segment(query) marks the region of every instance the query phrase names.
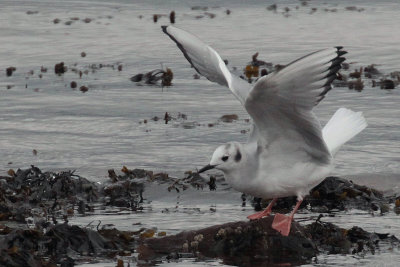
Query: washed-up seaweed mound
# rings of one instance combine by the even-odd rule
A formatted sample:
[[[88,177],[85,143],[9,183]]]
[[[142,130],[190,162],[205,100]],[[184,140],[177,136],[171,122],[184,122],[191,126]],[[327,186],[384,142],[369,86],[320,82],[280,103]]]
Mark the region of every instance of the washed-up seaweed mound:
[[[75,210],[81,214],[93,210],[92,204],[100,204],[108,206],[122,207],[129,208],[134,211],[142,209],[141,205],[143,201],[143,194],[146,183],[155,183],[164,184],[168,191],[178,191],[185,190],[190,187],[199,188],[209,187],[211,190],[215,190],[215,179],[211,177],[210,182],[206,182],[200,175],[194,172],[188,172],[184,178],[174,178],[165,173],[156,173],[142,169],[129,169],[124,166],[122,169],[122,174],[117,175],[113,169],[109,170],[110,181],[103,185],[99,185],[75,174],[71,171],[59,172],[43,172],[35,166],[31,166],[31,168],[25,170],[9,171],[9,176],[0,176],[0,220],[11,220],[21,222],[26,222],[27,217],[62,216],[73,215]]]
[[[387,206],[391,200],[379,191],[368,187],[355,184],[352,182],[342,178],[336,177],[327,177],[318,185],[311,190],[309,196],[308,194],[305,198],[299,209],[310,207],[311,211],[321,213],[335,211],[342,211],[353,208],[371,211],[381,210],[383,214],[387,208]],[[276,210],[282,210],[286,212],[290,211],[296,203],[296,197],[285,197],[278,200],[273,209]],[[255,199],[253,202],[257,211],[268,204],[260,199]]]
[[[371,233],[366,231],[359,227],[355,226],[350,229],[345,229],[338,227],[331,223],[322,222],[318,220],[310,225],[305,226],[305,230],[321,252],[326,252],[330,254],[356,254],[361,253],[361,254],[369,252],[373,254],[379,247],[379,243],[386,243],[388,246],[399,245],[399,241],[395,236],[387,234]]]
[[[0,220],[13,220],[21,222],[25,222],[25,218],[40,213],[52,214],[61,209],[73,209],[74,205],[78,205],[85,207],[84,203],[98,201],[98,187],[93,183],[77,175],[70,171],[57,173],[51,172],[43,172],[38,168],[33,166],[29,169],[9,172],[10,176],[4,177],[0,176]]]
[[[67,216],[73,216],[75,211],[82,214],[100,204],[135,210],[141,209],[146,186],[151,183],[155,183],[165,190],[174,193],[191,188],[195,190],[204,189],[215,190],[222,182],[212,177],[207,181],[196,172],[187,172],[183,178],[174,178],[165,173],[155,173],[146,170],[122,168],[121,173],[117,175],[114,170],[109,170],[110,181],[102,185],[93,183],[71,171],[57,173],[53,172],[44,172],[33,166],[28,170],[8,171],[9,176],[0,176],[0,221],[17,221],[23,224],[0,224],[0,266],[73,266],[84,259],[113,258],[117,255],[124,256],[132,256],[132,252],[138,250],[140,259],[144,264],[165,259],[178,260],[182,257],[193,257],[203,260],[208,258],[221,259],[227,264],[246,266],[264,266],[270,264],[296,264],[307,263],[319,253],[374,253],[382,242],[399,245],[397,238],[382,234],[369,233],[357,227],[343,229],[319,220],[312,224],[304,227],[293,221],[290,236],[284,237],[271,228],[272,216],[256,221],[234,222],[193,231],[186,231],[173,236],[165,236],[166,232],[159,232],[156,239],[156,230],[143,228],[136,232],[120,231],[114,228],[100,227],[101,221],[96,229],[69,225]],[[400,206],[400,200],[383,196],[380,192],[337,177],[330,177],[313,189],[304,202],[315,211],[323,211],[342,210],[351,207],[371,209],[384,203],[395,202],[396,206]],[[286,198],[279,201],[276,210],[284,209],[291,210],[296,198]]]
[[[387,201],[382,192],[368,187],[355,184],[353,182],[337,177],[327,177],[325,180],[313,189],[311,191],[310,195],[307,200],[312,205],[324,206],[329,210],[335,209],[340,210],[344,210],[349,207],[370,210],[368,209],[376,210],[378,205]]]
[[[55,266],[55,264],[61,264],[61,266],[74,266],[75,259],[79,259],[80,256],[101,257],[113,257],[118,253],[129,253],[133,252],[134,239],[129,232],[113,231],[113,235],[111,239],[107,230],[101,230],[97,231],[87,228],[82,228],[78,226],[72,226],[65,223],[64,224],[48,225],[45,232],[40,229],[12,229],[3,227],[0,233],[0,266],[24,266],[28,267],[39,266]]]
[[[173,236],[161,238],[153,238],[145,240],[144,244],[139,247],[139,260],[152,261],[160,258],[173,259],[177,259],[181,257],[189,256],[201,258],[219,258],[223,259],[225,264],[229,264],[241,266],[252,266],[273,263],[280,263],[289,262],[304,263],[316,255],[318,251],[312,242],[305,235],[304,229],[298,223],[294,222],[292,226],[291,234],[287,237],[283,237],[271,227],[273,216],[256,221],[236,222],[213,226],[204,229],[193,231],[186,231]]]
[[[136,169],[132,171],[124,167],[125,175],[116,175],[115,171],[111,168],[108,172],[112,183],[106,185],[101,189],[102,193],[105,197],[105,204],[113,206],[131,208],[132,210],[136,210],[141,209],[140,205],[143,201],[143,195],[144,187],[143,183],[147,177],[151,176],[151,172],[139,169]]]
[[[369,233],[358,227],[354,227],[349,230],[337,227],[332,224],[319,221],[304,227],[295,222],[292,223],[290,235],[286,237],[281,235],[271,227],[274,216],[270,216],[256,221],[237,222],[224,224],[193,231],[185,231],[176,235],[167,237],[146,239],[139,248],[139,259],[146,262],[151,262],[156,260],[165,259],[171,260],[189,256],[201,259],[210,258],[221,258],[225,264],[240,266],[268,266],[272,264],[300,264],[308,262],[320,252],[325,252],[336,254],[352,254],[372,252],[379,248],[378,245],[381,241],[393,246],[398,246],[399,242],[396,237],[383,234]]]

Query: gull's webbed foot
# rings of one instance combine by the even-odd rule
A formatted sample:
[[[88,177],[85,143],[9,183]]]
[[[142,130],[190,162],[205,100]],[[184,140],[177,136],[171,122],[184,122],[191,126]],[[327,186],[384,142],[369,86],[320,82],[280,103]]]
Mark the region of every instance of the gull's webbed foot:
[[[277,213],[274,218],[274,220],[272,224],[272,228],[279,232],[284,236],[288,236],[290,232],[291,227],[291,223],[293,219],[293,217]]]
[[[274,205],[277,200],[277,198],[274,198],[269,204],[266,208],[265,210],[261,211],[251,215],[247,216],[248,219],[253,220],[260,219],[262,218],[270,215],[272,210],[272,206]]]

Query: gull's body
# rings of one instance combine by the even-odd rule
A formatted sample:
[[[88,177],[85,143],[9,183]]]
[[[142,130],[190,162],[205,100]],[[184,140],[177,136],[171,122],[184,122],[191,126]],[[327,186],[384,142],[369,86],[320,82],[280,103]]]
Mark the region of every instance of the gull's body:
[[[275,198],[291,196],[296,196],[301,197],[308,194],[309,190],[321,182],[321,180],[329,174],[333,167],[331,159],[325,164],[315,164],[308,162],[312,159],[305,153],[301,151],[292,151],[292,153],[282,153],[281,143],[277,140],[276,144],[272,143],[259,155],[257,151],[257,146],[253,144],[236,144],[242,154],[242,161],[239,168],[223,170],[227,181],[235,190],[261,198]],[[305,161],[298,161],[301,157]]]
[[[241,79],[232,75],[216,51],[191,34],[172,26],[162,26],[163,31],[178,45],[186,58],[197,71],[211,81],[227,86],[245,108],[253,120],[253,128],[247,143],[230,142],[216,149],[209,164],[199,172],[214,168],[223,171],[226,179],[235,190],[258,197],[274,199],[265,211],[249,216],[250,219],[257,219],[269,214],[277,197],[297,196],[298,202],[294,210],[289,217],[277,214],[272,226],[285,235],[289,234],[291,221],[304,196],[308,194],[309,190],[321,182],[333,170],[333,157],[341,146],[364,129],[366,125],[363,115],[341,107],[323,129],[312,110],[331,88],[331,84],[345,58],[341,47],[330,48],[317,51],[294,61],[281,70],[262,77],[252,86]]]

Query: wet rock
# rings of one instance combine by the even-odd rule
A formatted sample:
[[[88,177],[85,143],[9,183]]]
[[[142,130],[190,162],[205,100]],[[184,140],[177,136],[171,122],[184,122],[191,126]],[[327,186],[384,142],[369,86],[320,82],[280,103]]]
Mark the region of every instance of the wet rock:
[[[53,21],[54,24],[57,24],[61,22],[61,20],[57,18],[56,17]]]
[[[232,14],[231,13],[231,10],[228,9],[224,12],[228,15]]]
[[[12,75],[15,70],[16,72],[16,68],[11,66],[11,67],[6,68],[6,73],[7,77],[13,76]]]
[[[257,221],[237,222],[214,226],[199,230],[193,231],[186,231],[173,236],[169,236],[162,238],[154,238],[146,239],[138,249],[139,253],[139,259],[149,261],[162,257],[172,257],[182,255],[188,255],[197,257],[218,258],[222,259],[224,264],[244,266],[250,266],[275,263],[296,262],[303,263],[317,255],[317,249],[312,243],[304,234],[303,228],[295,221],[292,225],[292,229],[290,237],[283,237],[270,227],[274,217],[269,217]]]
[[[84,23],[89,23],[93,20],[90,18],[86,18],[82,20]]]
[[[227,114],[222,116],[218,119],[223,122],[230,123],[239,119],[238,115],[234,114]]]
[[[122,71],[123,69],[123,65],[119,64],[121,65],[118,65],[117,69],[119,70],[117,71]]]
[[[67,67],[64,64],[64,62],[62,62],[55,64],[55,65],[54,69],[56,74],[60,75],[66,72],[67,71]]]
[[[81,57],[86,57],[86,53],[85,52],[81,52]]]
[[[240,266],[248,266],[291,265],[295,265],[307,263],[320,252],[332,254],[361,254],[370,253],[374,254],[380,243],[385,243],[389,251],[400,244],[396,237],[385,234],[370,233],[356,226],[350,229],[340,228],[330,223],[321,222],[320,218],[315,222],[304,227],[293,221],[289,237],[284,237],[277,233],[271,226],[274,217],[270,216],[256,221],[236,222],[213,226],[195,231],[185,231],[176,235],[159,238],[148,238],[142,241],[138,249],[139,259],[148,262],[162,258],[176,259],[180,257],[215,258],[222,259],[224,264]]]

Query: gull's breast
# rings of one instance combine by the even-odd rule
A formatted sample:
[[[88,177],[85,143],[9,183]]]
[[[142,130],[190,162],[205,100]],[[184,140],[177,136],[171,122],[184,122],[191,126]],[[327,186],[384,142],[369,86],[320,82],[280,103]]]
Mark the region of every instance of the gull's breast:
[[[256,172],[251,175],[244,173],[236,175],[226,175],[227,180],[235,190],[257,197],[266,198],[276,198],[291,196],[305,196],[313,187],[317,185],[330,173],[333,168],[331,164],[323,165],[315,164],[311,162],[299,162],[291,164],[277,164],[272,162],[272,164],[261,164]]]

